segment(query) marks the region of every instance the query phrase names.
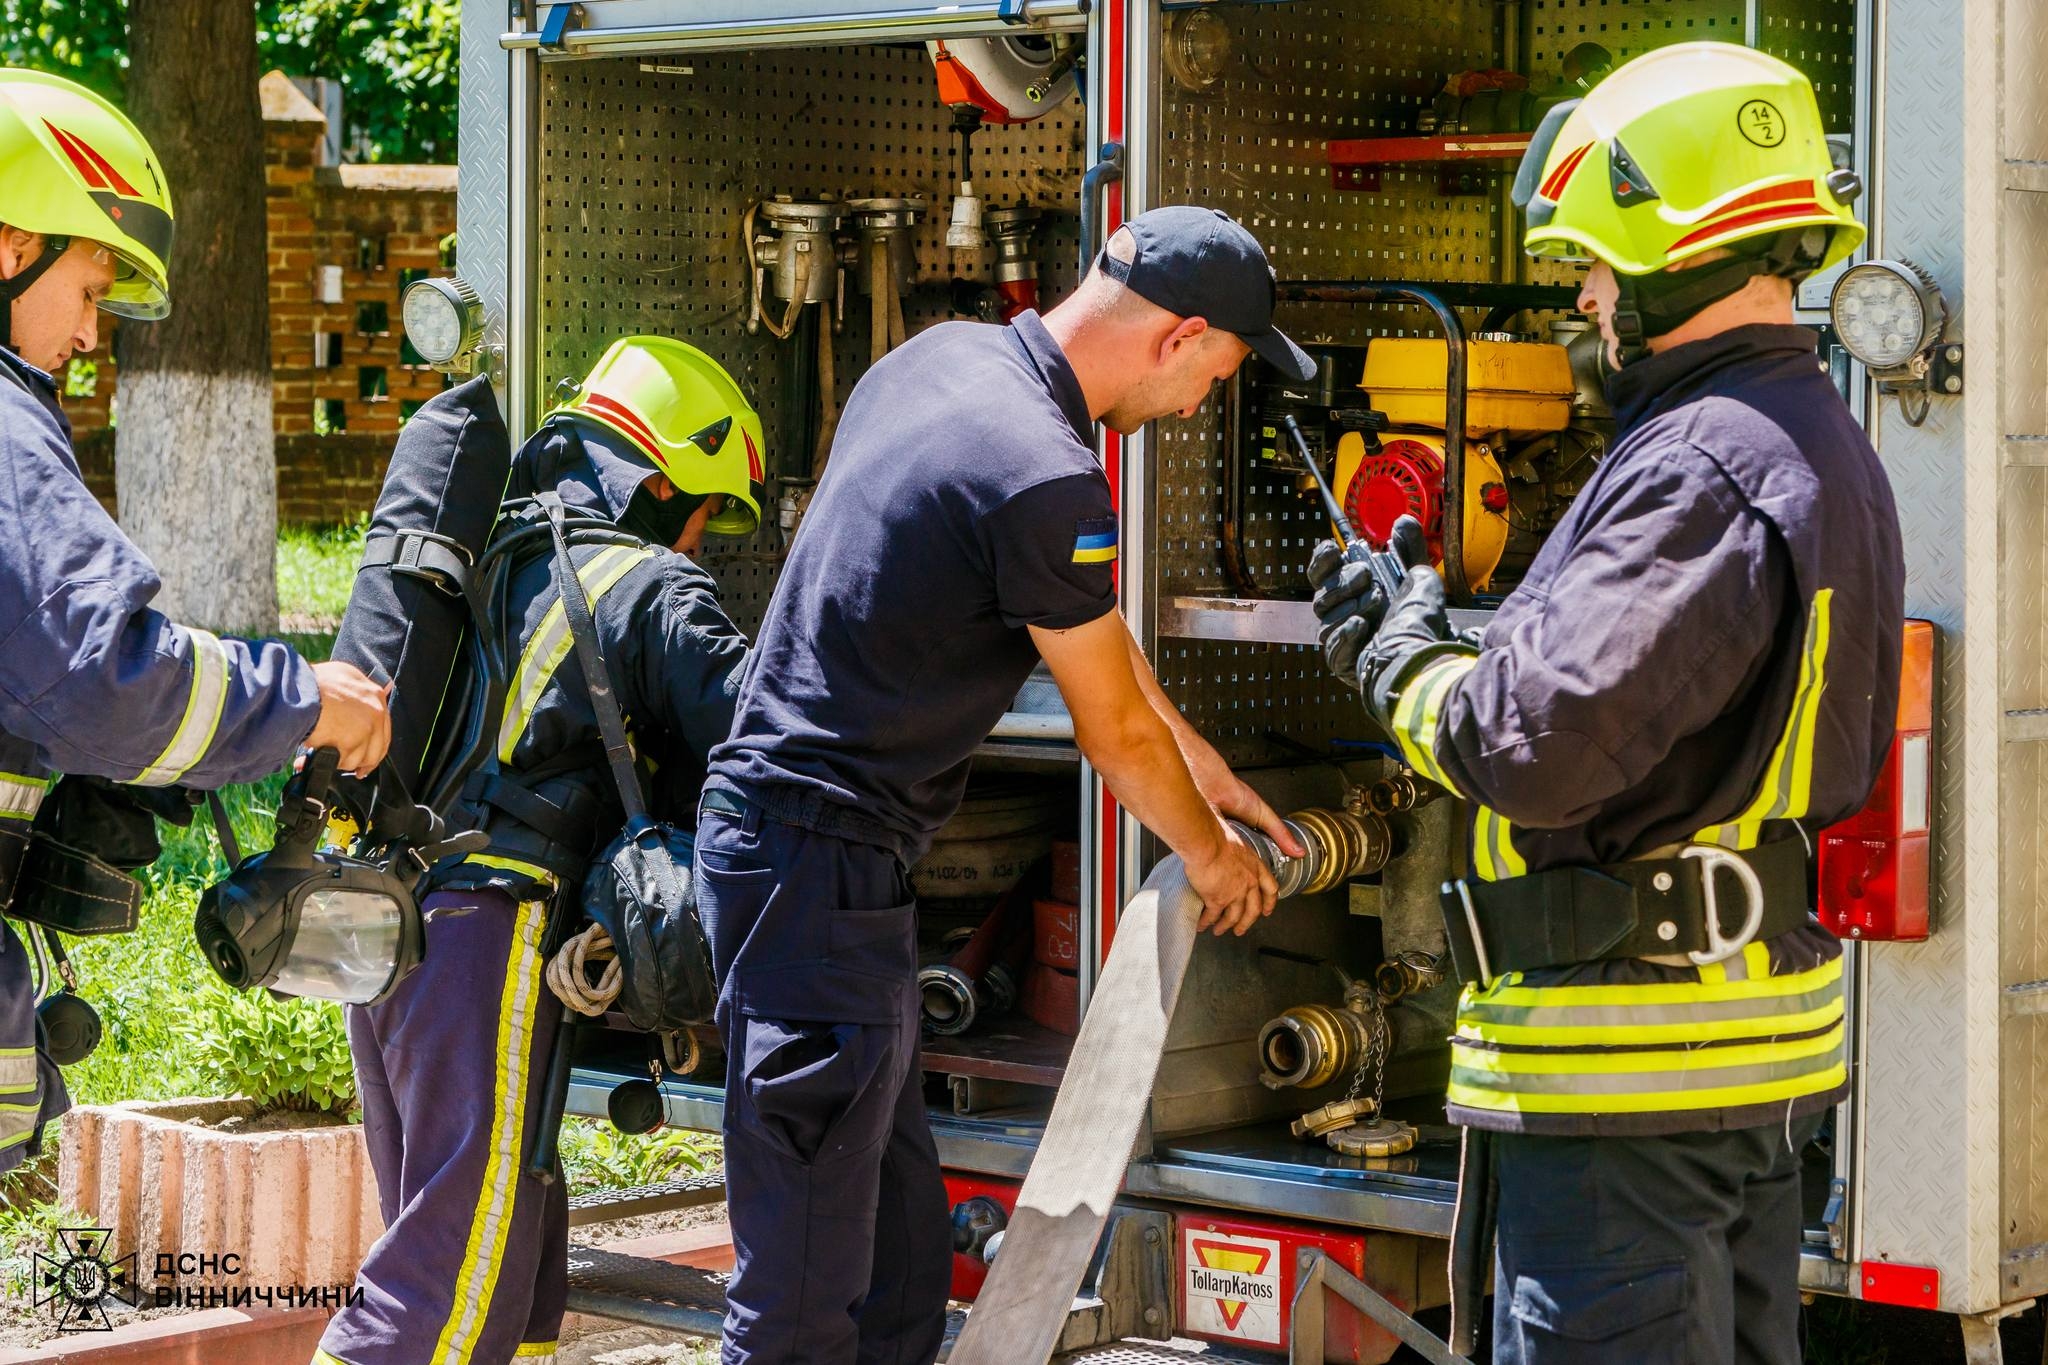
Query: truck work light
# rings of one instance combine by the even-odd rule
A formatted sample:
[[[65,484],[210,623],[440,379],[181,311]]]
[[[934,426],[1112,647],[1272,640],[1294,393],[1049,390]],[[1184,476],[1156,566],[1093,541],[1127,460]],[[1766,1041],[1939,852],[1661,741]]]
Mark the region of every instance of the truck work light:
[[[1947,317],[1946,305],[1938,286],[1925,271],[1910,262],[1880,259],[1860,263],[1847,270],[1837,282],[1831,296],[1830,313],[1835,330],[1845,348],[1881,381],[1913,377],[1917,362],[1924,368],[1924,353],[1940,339]]]
[[[402,299],[402,320],[407,340],[426,362],[437,369],[451,370],[476,351],[483,337],[483,308],[476,289],[458,277],[438,278],[419,279],[407,288]]]

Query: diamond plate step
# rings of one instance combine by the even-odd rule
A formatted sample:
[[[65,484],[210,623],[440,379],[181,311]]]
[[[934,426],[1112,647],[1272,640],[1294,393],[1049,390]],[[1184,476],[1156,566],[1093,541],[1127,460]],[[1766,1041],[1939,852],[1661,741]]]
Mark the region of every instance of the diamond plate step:
[[[603,1190],[572,1197],[569,1201],[569,1224],[573,1227],[613,1221],[657,1212],[722,1203],[726,1197],[722,1169],[705,1172],[682,1179],[640,1186]]]
[[[569,1281],[568,1311],[605,1317],[704,1338],[718,1338],[725,1309],[726,1274],[571,1244],[568,1255]]]

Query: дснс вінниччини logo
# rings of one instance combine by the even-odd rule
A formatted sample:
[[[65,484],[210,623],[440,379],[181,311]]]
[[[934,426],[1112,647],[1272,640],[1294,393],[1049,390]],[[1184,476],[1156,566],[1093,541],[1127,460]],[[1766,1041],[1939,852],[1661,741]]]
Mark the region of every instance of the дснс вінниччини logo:
[[[105,1228],[69,1228],[56,1230],[63,1255],[54,1258],[38,1253],[34,1259],[34,1303],[39,1307],[47,1303],[60,1315],[59,1332],[104,1331],[112,1330],[102,1303],[107,1296],[133,1307],[141,1294],[136,1282],[134,1252],[109,1263],[103,1256],[113,1231]]]

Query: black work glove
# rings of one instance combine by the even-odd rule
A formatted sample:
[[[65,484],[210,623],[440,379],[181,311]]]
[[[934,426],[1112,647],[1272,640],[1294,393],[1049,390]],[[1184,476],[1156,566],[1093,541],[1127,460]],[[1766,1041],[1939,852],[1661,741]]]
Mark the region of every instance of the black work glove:
[[[1315,548],[1307,574],[1316,591],[1313,606],[1320,623],[1319,644],[1330,672],[1350,686],[1359,687],[1359,663],[1361,652],[1379,629],[1390,605],[1364,562],[1347,562],[1335,540],[1325,540]],[[1420,525],[1413,517],[1398,518],[1390,536],[1389,547],[1408,568],[1429,567],[1428,547]]]
[[[1449,626],[1444,585],[1434,568],[1426,564],[1409,567],[1377,631],[1359,654],[1357,684],[1368,710],[1391,734],[1394,703],[1393,688],[1414,671],[1409,667],[1424,655],[1467,651],[1470,647],[1453,639]]]

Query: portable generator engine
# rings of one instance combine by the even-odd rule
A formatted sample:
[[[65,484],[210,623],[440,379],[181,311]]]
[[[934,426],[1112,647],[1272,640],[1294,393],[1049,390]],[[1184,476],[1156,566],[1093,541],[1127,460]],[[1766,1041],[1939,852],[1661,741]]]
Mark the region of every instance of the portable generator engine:
[[[1247,423],[1252,467],[1263,472],[1293,476],[1302,492],[1312,489],[1307,473],[1282,430],[1285,417],[1297,418],[1314,454],[1326,461],[1341,428],[1345,403],[1361,408],[1346,378],[1362,367],[1366,348],[1312,343],[1303,348],[1317,364],[1317,374],[1307,382],[1294,381],[1261,359],[1253,358],[1246,385]]]
[[[1569,355],[1563,345],[1533,343],[1505,334],[1479,333],[1465,347],[1466,404],[1464,429],[1463,564],[1466,580],[1478,591],[1490,588],[1510,545],[1517,500],[1507,469],[1514,467],[1517,446],[1547,440],[1570,426],[1577,391]],[[1444,445],[1448,351],[1443,339],[1379,337],[1368,346],[1360,387],[1393,429],[1383,440],[1348,434],[1338,441],[1334,483],[1344,512],[1361,535],[1382,544],[1400,515],[1414,515],[1424,528],[1433,559],[1440,565],[1446,497]]]
[[[1432,561],[1441,565],[1444,506],[1444,438],[1437,434],[1402,432],[1370,445],[1365,434],[1346,433],[1337,444],[1336,485],[1344,512],[1356,530],[1375,544],[1384,544],[1400,515],[1414,516],[1424,528]],[[1463,555],[1466,577],[1477,591],[1487,589],[1509,539],[1509,493],[1501,466],[1488,445],[1468,438],[1464,450],[1466,476]]]

